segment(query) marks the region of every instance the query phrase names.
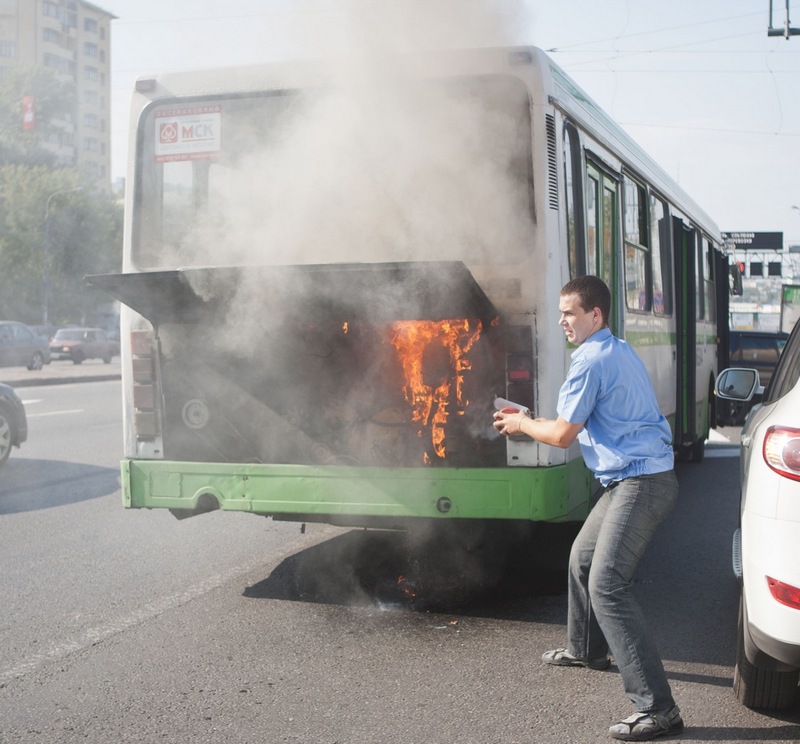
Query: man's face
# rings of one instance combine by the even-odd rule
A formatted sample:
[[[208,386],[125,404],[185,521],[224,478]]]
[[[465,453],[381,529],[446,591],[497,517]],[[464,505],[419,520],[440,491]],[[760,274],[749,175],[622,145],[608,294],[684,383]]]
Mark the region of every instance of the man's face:
[[[594,308],[588,312],[581,308],[578,294],[569,294],[560,296],[559,308],[561,316],[560,323],[565,332],[567,340],[575,346],[579,346],[593,333],[603,327],[602,314],[599,308]]]

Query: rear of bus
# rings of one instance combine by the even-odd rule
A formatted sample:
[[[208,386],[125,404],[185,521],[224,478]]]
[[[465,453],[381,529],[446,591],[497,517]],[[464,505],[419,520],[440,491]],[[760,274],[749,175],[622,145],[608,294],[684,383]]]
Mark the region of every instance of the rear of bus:
[[[419,64],[341,70],[303,65],[176,75],[139,80],[135,97],[123,274],[92,279],[123,302],[123,377],[125,404],[124,502],[127,507],[167,508],[180,517],[220,508],[295,520],[384,527],[408,527],[421,520],[563,521],[585,517],[591,483],[575,448],[567,453],[530,441],[508,442],[491,428],[494,398],[499,395],[551,416],[569,354],[555,321],[537,338],[537,310],[554,308],[568,269],[559,244],[554,127],[544,114],[546,100],[537,53],[529,49],[446,54]]]

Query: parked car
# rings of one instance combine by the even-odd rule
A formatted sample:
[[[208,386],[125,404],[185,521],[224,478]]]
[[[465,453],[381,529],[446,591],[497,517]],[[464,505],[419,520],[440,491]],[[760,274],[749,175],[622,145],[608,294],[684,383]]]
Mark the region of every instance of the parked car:
[[[28,326],[20,322],[12,321],[0,321],[0,367],[25,366],[30,370],[41,370],[45,364],[50,364],[51,358],[47,338],[39,335]]]
[[[42,336],[48,339],[48,341],[52,339],[59,326],[51,324],[44,325],[31,325],[29,326],[37,335]]]
[[[749,368],[758,370],[761,383],[766,389],[788,338],[790,334],[783,332],[773,332],[746,330],[733,330],[729,332],[728,357],[730,367]],[[719,425],[741,426],[752,405],[752,401],[727,400],[718,402],[717,411],[717,420]]]
[[[107,364],[111,362],[113,356],[119,354],[119,344],[115,341],[107,338],[104,331],[98,328],[69,328],[58,329],[49,345],[52,358],[57,359],[69,359],[75,364],[81,364],[85,359],[100,358]]]
[[[765,393],[757,369],[728,368],[717,379],[716,392],[721,399],[747,402],[760,399],[747,416],[741,434],[741,480],[740,523],[733,540],[734,570],[741,584],[736,667],[734,671],[734,690],[739,701],[748,707],[772,709],[786,708],[797,702],[800,676],[800,561],[797,554],[800,537],[800,325],[798,321],[788,340]]]
[[[14,446],[18,447],[27,440],[28,431],[26,414],[23,403],[13,388],[0,382],[0,468],[6,463]]]

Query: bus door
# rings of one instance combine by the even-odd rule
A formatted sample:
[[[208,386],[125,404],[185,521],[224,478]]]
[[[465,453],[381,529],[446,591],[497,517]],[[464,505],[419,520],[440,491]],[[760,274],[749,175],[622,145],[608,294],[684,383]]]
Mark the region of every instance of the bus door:
[[[728,257],[720,251],[716,250],[713,255],[715,266],[714,276],[716,281],[715,286],[717,310],[716,309],[717,332],[717,373],[729,366],[729,317],[731,286],[731,282]]]
[[[689,447],[697,440],[696,423],[697,315],[697,242],[698,236],[694,228],[686,224],[678,217],[673,217],[673,245],[675,272],[676,308],[676,363],[677,369],[676,412],[674,434],[674,446],[679,451]]]
[[[616,254],[618,185],[616,180],[590,163],[587,163],[587,261],[586,274],[597,276],[604,280],[611,290],[613,299],[611,316],[609,322],[612,331],[617,335],[622,331],[618,327],[618,296],[616,290],[614,258]]]

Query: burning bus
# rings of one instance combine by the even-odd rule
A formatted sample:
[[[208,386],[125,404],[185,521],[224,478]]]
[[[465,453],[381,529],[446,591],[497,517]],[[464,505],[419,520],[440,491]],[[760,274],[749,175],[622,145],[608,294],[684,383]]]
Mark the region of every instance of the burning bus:
[[[612,330],[635,346],[649,368],[679,456],[698,460],[713,417],[717,323],[727,323],[726,274],[717,227],[693,201],[541,51],[532,47],[447,52],[384,60],[382,64],[282,64],[141,78],[133,96],[123,273],[88,278],[123,303],[124,458],[121,463],[123,502],[129,508],[167,508],[180,518],[216,509],[250,512],[278,519],[406,529],[438,521],[517,523],[579,521],[585,517],[595,485],[575,446],[565,451],[533,441],[501,438],[491,428],[493,403],[497,395],[526,406],[536,415],[552,416],[571,352],[558,325],[558,290],[571,276],[599,274],[613,288]]]

